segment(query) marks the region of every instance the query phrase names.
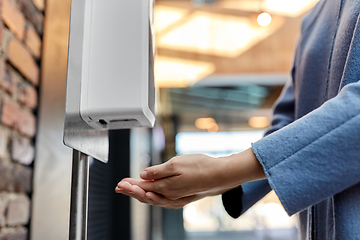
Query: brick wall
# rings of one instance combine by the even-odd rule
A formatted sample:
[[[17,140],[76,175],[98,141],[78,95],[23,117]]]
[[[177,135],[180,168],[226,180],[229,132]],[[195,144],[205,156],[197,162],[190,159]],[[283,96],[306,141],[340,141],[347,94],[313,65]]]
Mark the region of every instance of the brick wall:
[[[36,133],[36,114],[38,101],[39,69],[39,64],[41,53],[43,22],[44,0],[0,0],[0,240],[28,239],[28,226],[31,215],[31,199],[34,152],[34,137]]]

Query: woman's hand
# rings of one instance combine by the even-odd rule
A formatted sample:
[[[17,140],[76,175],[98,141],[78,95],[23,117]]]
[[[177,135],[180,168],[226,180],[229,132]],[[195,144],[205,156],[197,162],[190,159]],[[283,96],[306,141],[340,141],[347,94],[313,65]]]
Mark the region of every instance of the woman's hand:
[[[266,178],[261,166],[250,147],[249,149],[241,153],[217,159],[201,154],[192,154],[175,157],[163,164],[147,168],[140,175],[143,180],[138,180],[127,178],[118,183],[116,191],[136,198],[140,201],[150,204],[175,207],[180,207],[190,202],[216,193],[220,194],[245,182]]]
[[[227,174],[221,170],[225,167],[224,166],[219,159],[214,158],[201,154],[189,154],[175,157],[163,164],[147,168],[139,175],[144,181],[138,182],[138,186],[147,192],[155,192],[171,200],[175,200],[203,192],[215,189],[221,185],[222,177]]]
[[[164,197],[156,193],[152,192],[147,192],[141,188],[139,186],[143,180],[138,180],[129,178],[125,178],[119,183],[115,189],[116,193],[121,193],[128,196],[133,197],[139,201],[146,204],[159,206],[170,209],[178,209],[183,207],[189,203],[196,201],[208,196],[213,196],[221,194],[231,189],[224,189],[221,191],[208,191],[181,198],[175,200],[171,200]]]
[[[219,174],[219,160],[202,154],[192,154],[172,158],[166,163],[145,169],[140,175],[143,180],[139,180],[128,178],[123,179],[116,187],[115,191],[135,198],[139,201],[147,204],[160,206],[166,208],[172,208],[177,209],[182,207],[191,202],[198,200],[207,196],[211,196],[220,194],[224,192],[216,191],[208,191],[212,188],[220,184],[214,178],[213,174]]]

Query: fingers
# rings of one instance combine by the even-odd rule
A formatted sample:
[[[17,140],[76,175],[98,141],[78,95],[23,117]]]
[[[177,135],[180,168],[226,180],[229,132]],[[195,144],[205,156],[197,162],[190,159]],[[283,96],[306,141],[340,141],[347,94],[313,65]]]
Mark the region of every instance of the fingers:
[[[160,195],[153,192],[148,192],[144,195],[149,199],[151,199],[154,205],[157,205],[165,208],[178,209],[183,207],[187,204],[195,200],[196,197],[194,196],[190,196],[182,198],[175,200],[171,200],[164,197]]]
[[[148,192],[144,195],[149,199],[152,200],[153,203],[158,206],[166,208],[170,208],[170,209],[174,208],[175,209],[183,207],[177,203],[180,201],[176,201],[170,200],[160,195],[153,192]]]
[[[119,188],[124,188],[129,191],[130,191],[129,185],[125,184],[127,183],[131,185],[136,185],[143,189],[143,190],[147,192],[150,191],[155,192],[159,192],[160,188],[162,188],[163,184],[156,181],[149,181],[139,180],[130,178],[126,178],[117,184]]]
[[[155,166],[150,167],[141,172],[140,177],[145,180],[156,180],[176,175],[176,170],[174,161],[170,160],[168,162]]]
[[[155,205],[166,208],[175,209],[181,208],[185,205],[197,199],[195,196],[190,196],[173,200],[171,200],[161,195],[154,192],[148,192],[139,186],[134,184],[140,183],[145,181],[128,178],[118,183],[115,189],[115,192],[123,194],[134,198],[141,202],[146,204]]]
[[[153,204],[152,200],[145,197],[146,192],[143,189],[136,185],[133,185],[128,182],[124,181],[121,181],[117,186],[115,189],[115,192],[124,194],[125,195],[132,197],[143,203],[149,204]]]
[[[121,185],[125,182],[130,184],[131,185],[136,185],[138,186],[146,192],[155,192],[162,195],[171,200],[175,200],[188,195],[179,195],[176,186],[178,186],[178,179],[177,181],[178,176],[172,176],[174,177],[170,177],[158,180],[150,181],[131,179],[133,178],[126,178],[117,184],[119,188],[123,188],[127,186],[129,186],[125,184],[124,186]],[[130,188],[125,188],[129,191],[130,191]]]
[[[136,196],[141,198],[145,198],[145,194],[146,192],[138,186],[137,185],[133,185],[128,182],[124,181],[123,181],[118,184],[118,185],[115,189],[116,192],[122,193],[129,196]]]
[[[124,182],[130,183],[131,185],[135,185],[139,186],[140,183],[144,181],[143,180],[139,180],[131,178],[125,178],[121,180],[118,184],[118,185]]]

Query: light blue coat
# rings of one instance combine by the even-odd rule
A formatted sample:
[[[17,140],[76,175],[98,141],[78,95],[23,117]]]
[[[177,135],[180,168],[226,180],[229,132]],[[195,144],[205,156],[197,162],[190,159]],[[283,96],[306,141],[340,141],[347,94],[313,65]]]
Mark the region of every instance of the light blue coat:
[[[273,188],[289,216],[299,212],[300,223],[299,230],[301,239],[320,239],[360,240],[360,46],[360,0],[321,0],[303,22],[302,34],[297,47],[292,74],[292,81],[286,85],[274,109],[272,124],[265,137],[252,145],[254,152],[264,168],[268,180],[244,184],[242,187],[223,194],[224,205],[231,216],[238,217]]]

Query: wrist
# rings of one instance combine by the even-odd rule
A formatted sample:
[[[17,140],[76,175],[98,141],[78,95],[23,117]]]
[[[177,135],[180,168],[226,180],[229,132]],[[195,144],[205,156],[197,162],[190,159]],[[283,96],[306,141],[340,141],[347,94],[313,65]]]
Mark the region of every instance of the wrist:
[[[266,178],[263,168],[259,161],[257,159],[251,147],[250,148],[240,153],[231,155],[231,156],[224,157],[224,161],[222,173],[224,178],[223,180],[226,185],[230,187],[236,187],[246,182],[254,181],[264,179]]]

